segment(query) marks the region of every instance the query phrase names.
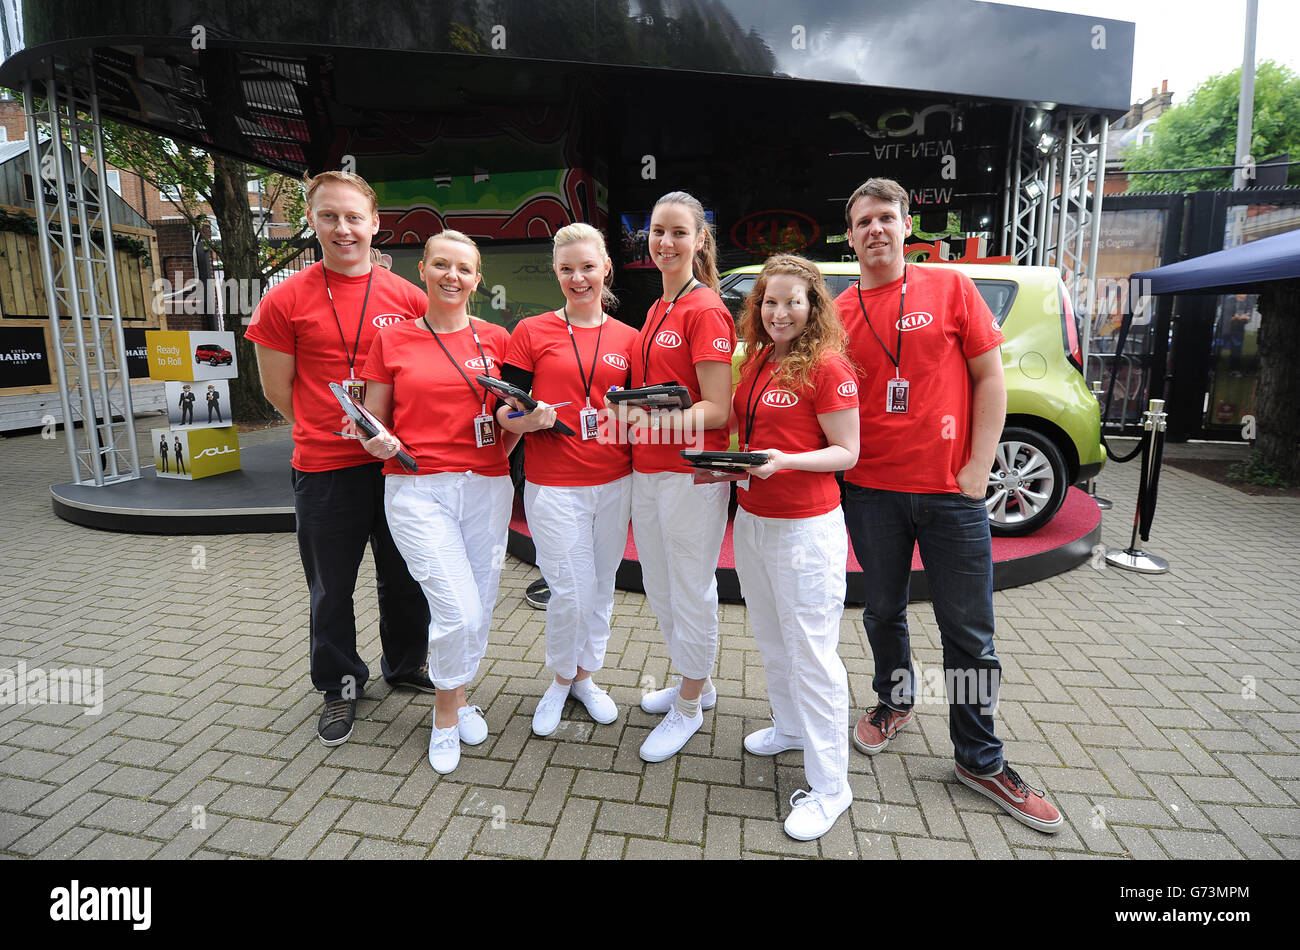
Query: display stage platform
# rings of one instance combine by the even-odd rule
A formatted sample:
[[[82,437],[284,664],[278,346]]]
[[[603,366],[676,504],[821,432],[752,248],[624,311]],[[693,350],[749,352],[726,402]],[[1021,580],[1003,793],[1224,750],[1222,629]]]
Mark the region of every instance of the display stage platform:
[[[1088,560],[1100,539],[1101,512],[1093,498],[1081,489],[1071,488],[1060,510],[1053,520],[1033,534],[1019,538],[993,537],[994,587],[1000,589],[1024,585],[1065,572]],[[735,568],[732,541],[733,523],[728,521],[716,573],[720,600],[734,602],[742,601]],[[508,542],[508,552],[528,563],[535,563],[535,550],[524,515],[522,499],[516,498]],[[616,587],[623,590],[643,591],[641,571],[632,534],[630,530],[622,562],[616,576]],[[861,605],[864,601],[862,572],[850,545],[847,562],[847,603]],[[913,550],[910,595],[912,601],[929,600],[929,586],[919,555]]]
[[[191,482],[157,478],[152,465],[144,468],[140,479],[97,488],[64,483],[50,487],[54,512],[65,520],[90,527],[134,533],[182,535],[293,532],[294,512],[289,460],[292,446],[287,439],[241,447],[242,470]],[[1090,495],[1072,487],[1058,515],[1046,527],[1024,538],[993,538],[995,590],[1023,585],[1068,571],[1087,560],[1100,540],[1101,513]],[[717,570],[719,597],[727,602],[741,600],[735,571],[731,527],[728,523]],[[517,497],[508,537],[508,552],[528,563],[535,563],[535,550],[524,515],[522,500]],[[644,590],[635,545],[630,531],[616,583],[622,590]],[[861,604],[863,597],[861,571],[850,547],[848,559],[848,603]],[[928,583],[918,555],[913,553],[911,599],[929,599]]]

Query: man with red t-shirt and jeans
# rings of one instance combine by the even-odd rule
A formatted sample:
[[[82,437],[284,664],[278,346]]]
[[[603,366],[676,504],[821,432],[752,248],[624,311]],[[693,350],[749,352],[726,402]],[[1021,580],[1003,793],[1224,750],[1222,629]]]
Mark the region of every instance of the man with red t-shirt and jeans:
[[[1000,355],[1001,330],[971,280],[954,269],[905,264],[902,241],[911,233],[908,192],[893,180],[875,178],[858,187],[846,205],[847,236],[860,264],[860,280],[837,298],[836,305],[849,337],[849,353],[859,373],[860,451],[858,464],[845,474],[845,518],[866,589],[865,627],[875,660],[874,688],[879,703],[858,722],[852,737],[857,748],[871,756],[883,750],[895,734],[912,721],[915,686],[906,616],[913,545],[919,546],[940,631],[957,778],[1029,826],[1051,834],[1063,824],[1059,811],[1006,764],[993,724],[1001,666],[994,649],[991,538],[983,497],[1005,417],[1006,395]]]
[[[370,243],[379,223],[375,193],[362,178],[347,172],[323,172],[308,181],[307,215],[321,245],[323,262],[306,268],[268,291],[253,314],[245,336],[255,343],[260,377],[267,398],[293,426],[292,471],[298,544],[310,593],[310,661],[313,686],[325,694],[325,706],[318,723],[318,736],[325,746],[336,746],[350,738],[358,699],[370,673],[357,651],[353,593],[367,541],[374,555],[380,616],[381,670],[388,683],[434,693],[427,671],[429,612],[424,594],[410,574],[390,535],[384,512],[382,466],[355,441],[337,436],[344,415],[328,384],[341,383],[362,401],[361,373],[372,341],[382,326],[424,314],[428,298],[409,281],[371,264]]]

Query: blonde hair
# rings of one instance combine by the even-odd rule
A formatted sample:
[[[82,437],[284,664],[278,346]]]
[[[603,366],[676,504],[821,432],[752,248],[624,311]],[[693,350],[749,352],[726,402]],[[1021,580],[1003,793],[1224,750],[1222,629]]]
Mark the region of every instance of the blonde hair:
[[[675,204],[684,206],[690,210],[697,230],[704,235],[700,248],[695,252],[693,260],[693,276],[716,292],[719,291],[716,242],[711,226],[707,222],[702,204],[695,197],[684,191],[675,191],[664,195],[655,204],[654,208],[667,204]]]
[[[760,359],[766,359],[765,348],[774,343],[762,322],[761,311],[767,285],[771,277],[782,274],[800,279],[806,284],[809,307],[808,319],[804,329],[792,343],[789,353],[781,361],[777,370],[777,379],[797,390],[811,387],[813,375],[826,353],[844,354],[846,334],[820,270],[813,262],[795,255],[777,255],[768,259],[746,300],[739,327],[739,336],[747,346],[748,352],[741,369],[742,376]]]
[[[576,222],[563,227],[553,237],[553,268],[556,264],[559,248],[585,242],[595,243],[599,250],[599,255],[609,262],[609,257],[603,234],[597,229],[587,223]],[[607,310],[616,309],[618,301],[612,290],[613,264],[604,277],[601,290],[602,307]]]
[[[446,229],[428,238],[425,245],[421,261],[427,261],[434,242],[441,239],[451,241],[469,246],[474,250],[476,259],[476,272],[481,275],[482,269],[482,260],[481,253],[476,243],[467,235],[457,230],[451,229]]]
[[[325,183],[330,182],[349,185],[362,193],[368,200],[372,216],[378,213],[377,194],[365,179],[351,172],[328,170],[313,176],[304,175],[303,181],[306,187],[305,203],[307,208],[311,209],[314,196],[320,187]]]

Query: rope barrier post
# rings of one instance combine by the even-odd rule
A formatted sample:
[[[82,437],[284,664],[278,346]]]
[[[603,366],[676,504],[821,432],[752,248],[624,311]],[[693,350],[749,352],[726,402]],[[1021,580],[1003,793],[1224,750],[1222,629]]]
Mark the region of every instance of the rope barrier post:
[[[1128,548],[1110,548],[1105,559],[1112,566],[1141,573],[1156,574],[1169,572],[1169,564],[1166,560],[1142,551],[1139,541],[1139,533],[1143,540],[1147,539],[1154,511],[1167,415],[1163,410],[1164,400],[1152,399],[1144,416],[1144,428],[1147,433],[1142,442],[1142,469],[1131,542]]]
[[[1110,510],[1113,506],[1113,502],[1096,494],[1096,476],[1087,481],[1087,491],[1101,510]],[[1100,379],[1092,381],[1092,391],[1099,404],[1099,412],[1103,400],[1104,386]],[[1102,419],[1100,423],[1104,426],[1106,420]]]

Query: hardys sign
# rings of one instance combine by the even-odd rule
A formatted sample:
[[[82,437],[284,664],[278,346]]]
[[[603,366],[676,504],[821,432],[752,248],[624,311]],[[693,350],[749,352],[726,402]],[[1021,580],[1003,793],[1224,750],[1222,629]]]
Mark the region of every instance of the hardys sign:
[[[51,379],[44,329],[40,327],[2,327],[0,331],[0,389],[16,387],[50,385]]]

